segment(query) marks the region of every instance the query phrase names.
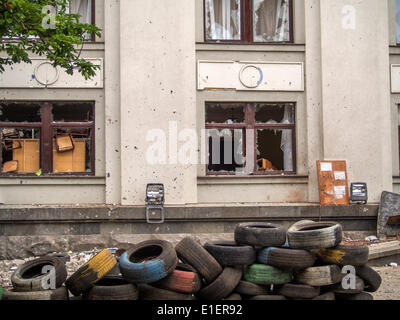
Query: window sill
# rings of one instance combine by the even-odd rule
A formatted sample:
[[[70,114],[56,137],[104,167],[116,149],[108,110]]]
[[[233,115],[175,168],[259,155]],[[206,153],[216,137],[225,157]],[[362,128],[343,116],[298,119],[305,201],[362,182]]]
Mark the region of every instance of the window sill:
[[[211,42],[213,43],[200,42],[196,42],[196,51],[260,51],[264,52],[268,51],[275,52],[305,52],[305,44],[283,43],[267,43],[263,44],[257,43],[237,43],[223,42],[219,43]]]
[[[246,184],[308,184],[308,176],[302,175],[243,175],[239,176],[235,175],[222,175],[220,176],[201,176],[197,177],[197,181],[198,185],[223,185]]]
[[[105,177],[87,176],[74,176],[41,176],[40,177],[34,176],[0,176],[0,186],[11,185],[105,185]]]

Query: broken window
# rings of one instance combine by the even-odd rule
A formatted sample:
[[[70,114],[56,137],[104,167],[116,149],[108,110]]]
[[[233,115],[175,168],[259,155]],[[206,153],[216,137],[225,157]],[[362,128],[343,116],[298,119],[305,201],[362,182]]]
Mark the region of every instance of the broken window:
[[[206,40],[240,40],[241,36],[240,1],[241,0],[205,0]]]
[[[1,102],[0,107],[0,136],[1,158],[1,173],[6,174],[35,174],[39,175],[54,174],[94,174],[94,102],[61,102],[53,103],[47,102],[39,103]]]
[[[291,28],[292,14],[292,0],[204,0],[205,16],[205,41],[236,41],[248,43],[271,42],[292,42],[292,32]]]
[[[290,41],[290,7],[289,0],[253,0],[253,42],[285,42]]]
[[[249,103],[245,104],[235,103],[206,103],[206,120],[208,157],[207,174],[235,174],[245,165],[251,167],[250,174],[270,174],[295,173],[295,107],[293,103]],[[246,158],[246,143],[252,143],[248,147],[255,151]],[[254,134],[254,139],[245,139],[250,136]]]

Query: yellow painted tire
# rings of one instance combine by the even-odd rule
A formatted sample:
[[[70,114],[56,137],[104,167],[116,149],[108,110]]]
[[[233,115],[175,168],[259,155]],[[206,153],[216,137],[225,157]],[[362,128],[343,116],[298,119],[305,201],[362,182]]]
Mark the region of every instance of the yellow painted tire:
[[[92,287],[96,283],[104,277],[117,263],[117,261],[113,255],[109,250],[105,249],[97,254],[84,265],[81,267],[72,275],[66,280],[65,284],[68,289],[75,297],[80,295]]]

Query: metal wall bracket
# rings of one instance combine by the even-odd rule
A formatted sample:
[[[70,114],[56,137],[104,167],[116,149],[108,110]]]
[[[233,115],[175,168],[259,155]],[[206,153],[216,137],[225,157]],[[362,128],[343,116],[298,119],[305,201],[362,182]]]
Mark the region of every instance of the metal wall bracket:
[[[165,219],[165,209],[163,206],[159,205],[147,205],[146,208],[146,219],[147,223],[152,224],[160,224],[164,223]],[[153,216],[155,215],[156,211],[160,211],[160,220],[152,220]]]

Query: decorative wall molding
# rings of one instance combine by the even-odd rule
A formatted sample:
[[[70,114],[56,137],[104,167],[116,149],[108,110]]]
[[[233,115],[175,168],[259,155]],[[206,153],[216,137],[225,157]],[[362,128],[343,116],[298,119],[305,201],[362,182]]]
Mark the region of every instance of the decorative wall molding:
[[[199,60],[197,72],[198,74],[198,90],[217,89],[227,89],[257,91],[304,91],[304,64],[301,62],[274,62],[216,61]]]

